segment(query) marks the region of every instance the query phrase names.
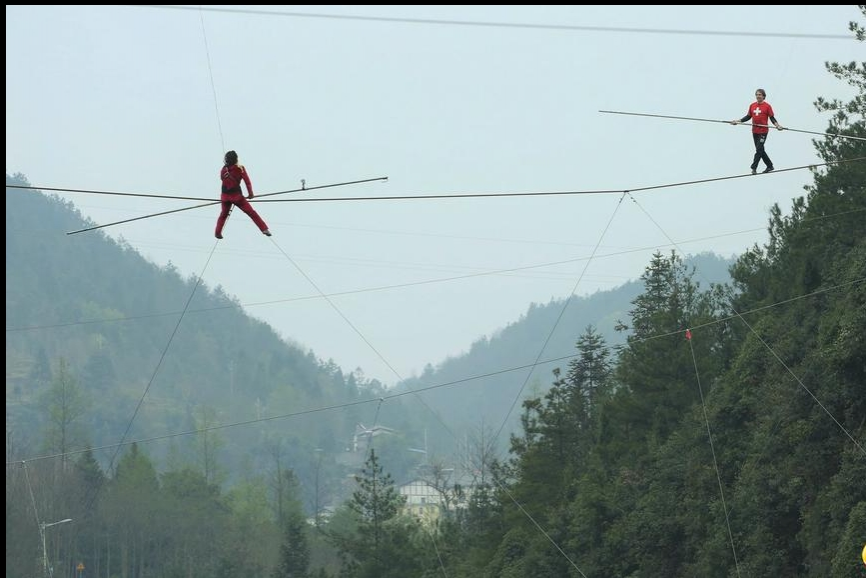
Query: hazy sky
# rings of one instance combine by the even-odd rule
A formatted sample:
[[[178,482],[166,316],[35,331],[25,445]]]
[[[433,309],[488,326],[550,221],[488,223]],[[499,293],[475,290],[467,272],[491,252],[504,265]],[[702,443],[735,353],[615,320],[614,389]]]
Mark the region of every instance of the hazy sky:
[[[749,126],[604,113],[610,111],[718,120],[743,117],[757,87],[765,88],[781,124],[798,130],[824,132],[828,119],[812,106],[817,96],[848,99],[854,90],[825,71],[824,62],[863,60],[862,47],[847,30],[849,21],[863,19],[855,6],[513,6],[240,6],[231,12],[179,7],[6,6],[6,172],[24,174],[34,186],[218,198],[223,152],[236,149],[259,194],[339,183],[384,177],[389,180],[269,197],[279,199],[608,190],[619,191],[747,174],[753,151]],[[806,169],[620,194],[256,203],[275,236],[263,237],[245,214],[235,210],[218,245],[213,236],[218,205],[103,228],[161,266],[171,262],[187,277],[203,274],[208,288],[222,287],[283,336],[350,371],[358,367],[389,384],[466,350],[473,341],[519,319],[530,304],[612,288],[640,275],[655,250],[710,251],[728,257],[764,240],[769,206],[778,202],[785,211],[812,179]],[[199,202],[63,193],[86,215],[100,225],[189,206]],[[778,170],[819,162],[809,133],[772,131],[766,147]],[[74,243],[86,233],[44,231]]]

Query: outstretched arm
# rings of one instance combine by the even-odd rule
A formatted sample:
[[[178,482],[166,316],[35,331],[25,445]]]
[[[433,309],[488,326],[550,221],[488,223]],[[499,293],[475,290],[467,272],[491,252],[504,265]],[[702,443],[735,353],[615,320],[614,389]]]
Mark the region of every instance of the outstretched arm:
[[[254,196],[253,189],[249,175],[244,166],[238,165],[241,170],[242,178],[246,188],[247,192],[247,198],[251,200]]]

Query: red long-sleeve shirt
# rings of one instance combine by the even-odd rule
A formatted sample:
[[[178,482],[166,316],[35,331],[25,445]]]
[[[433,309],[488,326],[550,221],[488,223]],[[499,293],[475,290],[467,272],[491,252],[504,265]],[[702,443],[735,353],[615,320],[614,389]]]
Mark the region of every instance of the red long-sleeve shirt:
[[[220,175],[222,182],[222,193],[242,193],[240,183],[244,182],[249,198],[254,195],[250,178],[244,166],[235,164],[237,165],[225,166],[221,169]]]

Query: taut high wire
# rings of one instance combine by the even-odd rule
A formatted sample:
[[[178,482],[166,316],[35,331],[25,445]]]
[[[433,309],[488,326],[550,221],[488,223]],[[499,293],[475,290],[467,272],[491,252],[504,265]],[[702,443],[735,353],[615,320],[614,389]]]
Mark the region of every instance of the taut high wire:
[[[144,219],[198,208],[220,204],[221,201],[217,200],[188,207],[150,214],[101,225],[86,228],[68,232],[67,235],[79,233]],[[257,195],[256,198],[296,192],[313,190],[364,183],[375,181],[383,181],[388,179],[388,177],[378,177],[374,178],[331,184],[310,187],[302,186],[302,188]]]

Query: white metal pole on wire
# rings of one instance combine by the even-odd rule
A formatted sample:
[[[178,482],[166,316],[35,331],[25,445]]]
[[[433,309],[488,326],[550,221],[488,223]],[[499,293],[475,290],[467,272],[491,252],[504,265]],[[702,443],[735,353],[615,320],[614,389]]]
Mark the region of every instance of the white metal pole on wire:
[[[731,121],[727,120],[710,119],[652,114],[603,110],[599,110],[600,113],[650,117],[672,119],[731,124]],[[866,138],[848,135],[810,131],[785,127],[781,130],[825,136],[831,136],[855,140],[866,140]],[[770,127],[770,125],[763,125],[759,124],[754,126]],[[750,123],[742,123],[747,125]]]

